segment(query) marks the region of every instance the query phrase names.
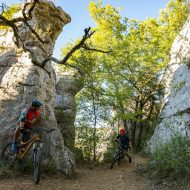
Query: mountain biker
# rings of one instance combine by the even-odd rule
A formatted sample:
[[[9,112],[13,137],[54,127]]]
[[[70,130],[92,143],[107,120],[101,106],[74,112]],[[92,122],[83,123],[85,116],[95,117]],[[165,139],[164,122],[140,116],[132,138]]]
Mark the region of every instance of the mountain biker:
[[[22,134],[22,141],[20,142],[25,142],[29,140],[30,138],[30,132],[31,128],[38,118],[39,118],[40,114],[40,107],[43,106],[43,105],[40,100],[36,99],[33,99],[32,102],[31,106],[28,108],[24,108],[21,113],[18,120],[18,126],[15,131],[14,134],[14,142],[12,146],[13,154],[18,153],[19,147],[17,143],[18,139],[20,135],[21,132]]]
[[[126,135],[126,130],[123,128],[121,128],[119,132],[119,134],[116,138],[115,141],[118,143],[120,143],[121,147],[123,150],[123,154],[127,156],[129,159],[129,163],[131,163],[131,157],[128,152],[128,148],[132,148],[131,142],[127,134]]]

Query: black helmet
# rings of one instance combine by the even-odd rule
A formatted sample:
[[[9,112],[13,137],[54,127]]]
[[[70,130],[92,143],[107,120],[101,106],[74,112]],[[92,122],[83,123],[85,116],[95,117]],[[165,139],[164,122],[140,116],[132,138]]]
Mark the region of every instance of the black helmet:
[[[38,107],[43,106],[43,105],[40,100],[36,99],[33,99],[32,102],[32,106]]]

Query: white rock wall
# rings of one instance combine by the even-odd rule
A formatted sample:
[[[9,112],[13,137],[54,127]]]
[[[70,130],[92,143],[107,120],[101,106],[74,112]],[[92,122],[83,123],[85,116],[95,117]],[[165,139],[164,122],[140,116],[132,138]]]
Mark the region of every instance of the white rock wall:
[[[168,66],[166,78],[166,91],[165,89],[166,94],[164,100],[164,105],[160,115],[160,123],[156,128],[152,137],[149,143],[149,146],[152,152],[157,145],[161,145],[167,142],[174,136],[177,134],[180,134],[189,138],[190,138],[190,17],[189,17],[182,30],[175,40],[172,46],[171,53],[171,60]]]

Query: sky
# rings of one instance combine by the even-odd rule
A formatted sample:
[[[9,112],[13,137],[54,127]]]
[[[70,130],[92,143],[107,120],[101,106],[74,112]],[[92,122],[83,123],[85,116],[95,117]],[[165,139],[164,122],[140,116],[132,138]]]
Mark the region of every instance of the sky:
[[[57,6],[61,6],[63,10],[71,16],[71,23],[68,24],[64,26],[63,31],[58,38],[55,45],[54,52],[54,57],[59,58],[60,58],[60,48],[65,46],[64,45],[68,42],[74,41],[79,37],[83,36],[84,32],[83,33],[84,29],[90,26],[95,26],[95,24],[91,18],[90,19],[90,15],[88,11],[88,5],[90,1],[91,0],[52,0]],[[101,1],[105,4],[110,4],[114,6],[115,7],[122,7],[121,14],[123,17],[132,18],[143,20],[144,20],[148,17],[158,17],[160,9],[162,9],[166,6],[169,1],[170,0],[103,0]],[[0,0],[0,3],[4,2],[9,5],[15,3],[21,2],[21,0],[10,0],[6,1],[4,0]]]

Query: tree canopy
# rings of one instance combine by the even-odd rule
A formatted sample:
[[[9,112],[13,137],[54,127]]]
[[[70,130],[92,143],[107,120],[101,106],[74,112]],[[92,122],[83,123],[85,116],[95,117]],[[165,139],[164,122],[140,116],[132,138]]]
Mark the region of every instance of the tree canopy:
[[[161,10],[158,18],[148,18],[145,20],[139,20],[122,18],[118,9],[109,4],[105,5],[99,0],[96,4],[93,0],[89,4],[89,10],[91,18],[96,22],[95,32],[92,37],[88,39],[86,43],[91,49],[82,48],[74,53],[68,63],[74,64],[81,68],[85,74],[85,86],[79,94],[77,98],[79,107],[78,108],[79,114],[85,114],[80,111],[86,106],[93,109],[93,105],[96,105],[96,114],[100,113],[100,110],[109,110],[109,118],[106,111],[101,112],[101,117],[106,116],[106,123],[109,119],[108,125],[117,127],[122,125],[129,130],[133,144],[137,149],[143,146],[142,137],[146,137],[154,128],[161,106],[161,102],[164,92],[164,80],[165,70],[170,59],[170,51],[172,43],[184,24],[189,14],[189,3],[185,0],[180,1],[176,0],[171,0],[165,8]],[[61,50],[64,55],[75,44],[79,41],[79,39],[73,44],[69,44]],[[92,49],[98,49],[103,51],[94,51]]]

